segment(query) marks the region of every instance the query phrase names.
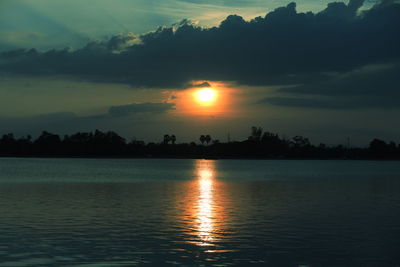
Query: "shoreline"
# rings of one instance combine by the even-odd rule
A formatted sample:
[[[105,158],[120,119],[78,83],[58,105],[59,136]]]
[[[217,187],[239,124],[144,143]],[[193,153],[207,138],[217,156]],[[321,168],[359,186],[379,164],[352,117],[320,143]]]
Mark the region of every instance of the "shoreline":
[[[9,156],[0,156],[0,159],[4,159],[8,158],[19,159],[17,158],[24,159],[181,159],[204,160],[266,160],[283,161],[285,160],[290,161],[295,160],[318,161],[380,161],[400,161],[400,158],[314,158],[310,157],[298,158],[286,157],[288,158],[280,157],[275,157],[277,158],[269,157],[194,157],[177,157],[173,156],[169,157],[164,157],[156,156],[154,157],[150,156],[146,157],[142,156],[138,157],[126,156],[67,156],[63,155],[57,156],[37,156],[39,155],[29,156],[25,155],[21,156]]]

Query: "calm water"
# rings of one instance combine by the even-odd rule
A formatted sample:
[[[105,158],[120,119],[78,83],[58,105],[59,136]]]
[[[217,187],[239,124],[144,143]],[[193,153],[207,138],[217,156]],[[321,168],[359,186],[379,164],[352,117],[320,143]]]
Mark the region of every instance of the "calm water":
[[[400,266],[400,162],[348,161],[283,161],[124,159],[22,159],[0,158],[0,266],[297,266]]]

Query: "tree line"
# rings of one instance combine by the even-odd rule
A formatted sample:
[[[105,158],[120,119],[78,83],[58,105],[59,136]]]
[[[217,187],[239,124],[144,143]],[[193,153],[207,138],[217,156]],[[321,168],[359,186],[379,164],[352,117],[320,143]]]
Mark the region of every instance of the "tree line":
[[[400,159],[400,144],[389,142],[375,138],[370,142],[368,147],[363,148],[340,145],[329,146],[324,144],[313,145],[308,138],[301,136],[295,136],[290,139],[282,138],[277,134],[265,131],[260,127],[252,127],[249,137],[242,141],[224,142],[214,139],[208,134],[203,134],[199,136],[200,143],[193,142],[187,143],[177,143],[177,137],[172,134],[165,134],[159,143],[152,142],[146,143],[142,141],[134,140],[129,141],[112,131],[104,132],[97,130],[93,132],[80,132],[62,137],[44,130],[41,135],[35,139],[28,135],[16,139],[12,133],[2,135],[0,142],[0,156],[5,157],[123,157],[162,157],[185,158],[241,158],[304,159]]]

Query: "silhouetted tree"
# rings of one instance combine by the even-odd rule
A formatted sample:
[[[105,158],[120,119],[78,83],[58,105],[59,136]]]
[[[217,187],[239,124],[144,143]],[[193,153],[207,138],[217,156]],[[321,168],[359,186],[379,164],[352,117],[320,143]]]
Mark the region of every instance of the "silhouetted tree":
[[[7,133],[9,134],[4,134],[1,139],[0,142],[3,144],[9,143],[13,143],[15,140],[14,135],[11,133]]]
[[[4,134],[0,140],[0,153],[8,155],[6,154],[14,153],[16,141],[13,134],[11,133],[7,134]]]
[[[201,135],[199,139],[202,144],[204,144],[204,143],[206,140],[206,136],[205,135]]]
[[[205,141],[207,144],[208,145],[211,141],[212,139],[210,135],[206,135],[205,137]]]
[[[127,144],[124,138],[112,131],[104,132],[97,130],[93,132],[80,132],[70,135],[65,135],[62,140],[58,135],[44,131],[33,143],[31,136],[16,138],[12,133],[3,135],[0,139],[0,156],[101,156],[154,157],[210,157],[277,158],[346,158],[363,159],[372,158],[389,159],[400,158],[400,146],[393,142],[388,143],[379,139],[372,140],[367,148],[346,147],[342,145],[330,146],[323,144],[316,146],[312,145],[309,139],[301,136],[295,136],[290,141],[273,133],[265,132],[259,127],[251,127],[251,134],[247,140],[224,143],[212,139],[210,135],[201,135],[199,139],[202,145],[197,145],[193,142],[173,145],[173,147],[165,144],[175,144],[176,140],[175,135],[164,135],[164,141],[158,144],[152,143],[145,144],[144,142],[133,139]]]
[[[370,142],[369,147],[370,151],[371,151],[373,156],[375,156],[381,154],[385,152],[386,148],[387,145],[385,141],[378,139],[374,139]]]
[[[176,136],[175,135],[171,135],[170,138],[171,141],[173,145],[175,144],[176,140]]]
[[[165,134],[164,137],[163,142],[164,144],[168,144],[169,143],[171,139],[169,135],[167,134]]]
[[[262,136],[263,129],[260,127],[253,126],[252,128],[251,126],[251,134],[248,138],[248,140],[257,142],[261,140],[261,136]]]
[[[61,151],[61,140],[59,136],[55,134],[50,133],[46,131],[43,131],[41,135],[36,139],[34,143],[35,149],[39,154],[51,154],[49,155],[59,154]]]
[[[292,156],[297,157],[308,157],[312,156],[312,147],[310,142],[309,139],[302,136],[294,136],[290,142],[289,144],[290,146],[290,152]]]
[[[262,134],[261,142],[264,149],[264,154],[265,152],[267,156],[279,156],[284,154],[287,149],[287,143],[279,138],[278,134],[276,134],[268,132],[264,132],[263,136]]]
[[[296,136],[292,138],[292,142],[291,143],[294,147],[299,148],[309,147],[310,146],[310,142],[309,139],[301,136]]]
[[[370,155],[375,158],[391,158],[396,157],[397,151],[396,145],[393,141],[388,144],[384,141],[379,139],[373,139],[370,143],[369,145]]]

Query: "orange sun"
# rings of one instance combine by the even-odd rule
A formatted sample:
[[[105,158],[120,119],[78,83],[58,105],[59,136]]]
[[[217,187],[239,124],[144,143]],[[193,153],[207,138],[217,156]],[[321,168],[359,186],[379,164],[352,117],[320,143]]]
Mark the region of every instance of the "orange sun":
[[[213,103],[217,98],[217,91],[211,88],[202,88],[204,89],[197,90],[196,93],[196,100],[202,104],[207,105],[209,105]]]
[[[227,83],[217,82],[201,81],[194,81],[193,84],[200,84],[209,83],[209,86],[205,87],[194,87],[183,90],[173,92],[174,97],[172,101],[175,105],[176,109],[172,112],[177,115],[190,115],[203,116],[207,119],[212,118],[209,116],[230,117],[236,112],[231,108],[235,101],[236,89],[229,87]]]

